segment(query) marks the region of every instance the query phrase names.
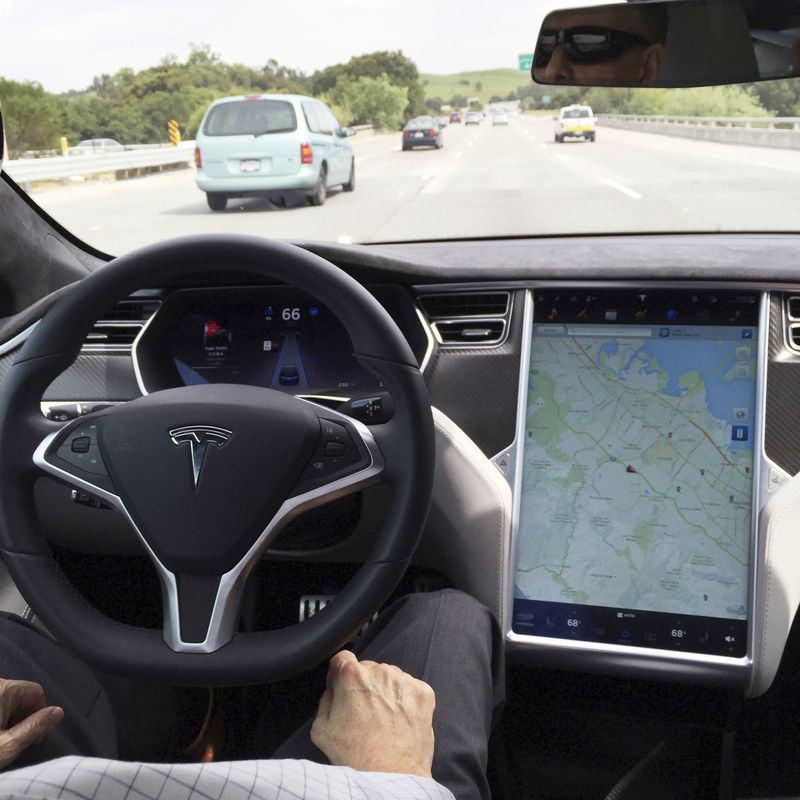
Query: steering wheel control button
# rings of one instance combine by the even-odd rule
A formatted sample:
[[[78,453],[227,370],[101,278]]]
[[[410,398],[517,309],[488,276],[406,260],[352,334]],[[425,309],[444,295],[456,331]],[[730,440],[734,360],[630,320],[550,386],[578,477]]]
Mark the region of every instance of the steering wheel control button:
[[[56,466],[71,474],[109,490],[113,490],[105,464],[98,443],[98,423],[79,420],[69,426],[58,436],[49,449],[47,458]]]
[[[320,482],[325,482],[333,478],[343,477],[369,465],[369,459],[356,444],[346,426],[328,419],[320,418],[320,437],[314,452],[301,478],[301,486],[305,489],[313,488]]]
[[[87,436],[81,436],[75,437],[71,440],[70,450],[74,453],[84,454],[89,452],[91,444],[91,439]]]

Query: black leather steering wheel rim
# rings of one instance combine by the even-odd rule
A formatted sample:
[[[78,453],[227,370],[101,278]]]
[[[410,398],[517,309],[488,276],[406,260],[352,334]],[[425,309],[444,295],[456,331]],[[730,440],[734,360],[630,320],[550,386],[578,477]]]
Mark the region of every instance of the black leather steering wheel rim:
[[[71,650],[96,667],[119,673],[141,675],[175,684],[241,685],[282,679],[317,664],[341,646],[388,597],[409,563],[418,542],[427,514],[433,484],[434,450],[433,422],[426,387],[406,340],[384,308],[361,285],[331,263],[299,247],[251,236],[205,235],[167,241],[122,256],[77,284],[39,323],[19,353],[0,395],[0,552],[21,592],[49,629]],[[40,401],[50,382],[74,361],[93,322],[116,301],[143,287],[168,286],[186,274],[216,274],[229,269],[292,285],[300,285],[341,319],[351,338],[357,359],[384,382],[392,396],[395,411],[390,422],[372,428],[387,464],[381,478],[391,487],[391,506],[366,560],[335,601],[305,623],[273,631],[236,635],[229,643],[210,653],[175,652],[165,642],[161,630],[135,628],[114,621],[93,608],[59,571],[36,519],[32,485],[42,474],[31,457],[44,438],[61,427],[44,419],[40,411]]]

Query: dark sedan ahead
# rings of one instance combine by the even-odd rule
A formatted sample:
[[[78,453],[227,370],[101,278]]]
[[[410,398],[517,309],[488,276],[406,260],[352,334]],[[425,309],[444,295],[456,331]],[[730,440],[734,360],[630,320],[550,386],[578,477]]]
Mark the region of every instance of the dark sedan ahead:
[[[402,132],[402,147],[403,151],[424,146],[439,149],[443,146],[442,132],[437,120],[430,116],[421,116],[409,120],[405,125]]]

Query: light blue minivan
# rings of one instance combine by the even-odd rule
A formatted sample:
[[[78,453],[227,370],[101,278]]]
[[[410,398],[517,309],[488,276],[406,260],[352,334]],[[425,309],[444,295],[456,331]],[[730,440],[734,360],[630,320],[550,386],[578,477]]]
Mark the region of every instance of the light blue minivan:
[[[209,207],[215,211],[225,210],[228,198],[264,195],[302,195],[313,205],[323,205],[329,187],[339,185],[347,192],[355,189],[355,166],[352,146],[345,138],[353,131],[341,128],[329,107],[319,100],[301,95],[259,94],[227,97],[214,101],[204,115],[196,136],[195,160],[197,185],[206,195]]]

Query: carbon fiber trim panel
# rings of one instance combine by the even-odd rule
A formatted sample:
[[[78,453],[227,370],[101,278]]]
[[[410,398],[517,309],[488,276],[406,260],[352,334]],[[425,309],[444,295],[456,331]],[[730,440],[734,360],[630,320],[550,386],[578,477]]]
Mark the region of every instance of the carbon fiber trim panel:
[[[776,359],[784,350],[783,327],[782,304],[781,295],[778,293],[772,293],[770,299],[769,324],[769,334],[768,353],[770,362]]]
[[[130,354],[119,355],[80,355],[72,365],[53,382],[44,395],[44,400],[111,401],[120,401],[129,400],[141,396],[136,379]]]
[[[11,351],[0,358],[0,389],[1,389],[7,378],[16,357],[16,351]]]
[[[785,348],[784,337],[781,294],[776,293],[771,296],[769,334],[769,362],[767,370],[765,417],[765,453],[768,458],[792,476],[800,473],[800,357]]]
[[[514,301],[516,307],[512,315],[510,333],[503,345],[489,349],[471,348],[437,349],[431,359],[426,374],[432,403],[463,429],[489,458],[510,445],[514,440],[522,324],[522,305],[524,292],[515,292]]]

